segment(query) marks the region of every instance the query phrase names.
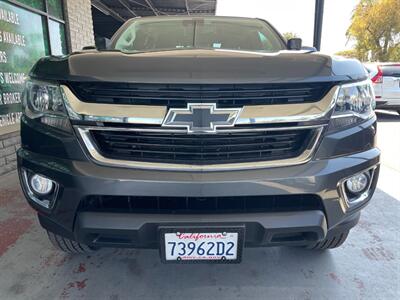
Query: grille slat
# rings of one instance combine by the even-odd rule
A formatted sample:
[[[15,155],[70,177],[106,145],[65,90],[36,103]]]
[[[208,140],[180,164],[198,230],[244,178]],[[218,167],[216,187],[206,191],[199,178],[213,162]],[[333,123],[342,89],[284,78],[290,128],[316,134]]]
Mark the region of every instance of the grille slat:
[[[165,94],[169,94],[173,95],[178,94],[182,94],[186,97],[188,95],[198,93],[199,91],[204,92],[223,94],[233,94],[231,93],[239,94],[248,93],[254,90],[259,93],[271,93],[290,92],[294,93],[299,92],[311,92],[313,88],[301,88],[293,89],[289,88],[281,89],[254,89],[248,88],[245,90],[239,90],[241,89],[233,90],[221,90],[215,91],[211,89],[197,90],[196,91],[190,90],[174,90],[160,89],[157,91]],[[106,94],[115,92],[120,93],[128,93],[149,94],[153,94],[155,91],[140,89],[133,89],[113,88],[112,90],[108,89],[100,88],[87,88],[86,86],[86,90],[91,93],[101,94],[105,93]],[[89,86],[88,82],[84,85]],[[85,86],[81,87],[85,89]]]
[[[135,132],[137,138],[141,138],[159,140],[157,139],[176,140],[193,140],[193,135],[186,135],[171,133],[145,133]],[[219,133],[218,136],[218,140],[226,140],[233,139],[231,140],[253,139],[261,136],[260,135],[259,132],[254,131],[254,132],[249,131],[244,133],[242,132],[228,135]],[[119,138],[132,138],[132,134],[129,132],[107,131],[103,133],[100,130],[99,134],[103,135],[106,139]],[[290,130],[290,132],[282,133],[279,134],[275,133],[271,133],[271,138],[290,138],[298,134]],[[199,135],[196,137],[201,137],[200,141],[206,141],[215,140],[215,135]]]
[[[165,144],[160,144],[146,143],[134,142],[134,146],[132,146],[132,141],[128,142],[120,142],[116,141],[114,142],[106,141],[107,145],[110,147],[122,147],[126,146],[128,150],[129,149],[147,149],[144,147],[151,147],[155,149],[159,149],[160,150],[168,148],[168,149],[172,146],[178,149],[175,150],[179,152],[179,149],[192,150],[196,150],[198,147],[198,145],[193,145],[175,144],[171,145]],[[243,143],[224,145],[216,145],[202,146],[201,151],[219,150],[227,148],[233,148],[232,152],[236,148],[247,148],[251,147],[255,149],[262,149],[267,147],[283,145],[290,145],[298,141],[277,141],[271,142],[253,143],[249,143],[245,144]]]
[[[253,101],[277,99],[298,99],[303,98],[311,95],[305,94],[307,95],[301,94],[303,95],[290,95],[278,96],[280,95],[274,96],[260,96],[256,97],[252,96],[246,96],[248,102]],[[154,96],[148,95],[150,96],[136,96],[119,94],[117,98],[124,99],[132,99],[133,103],[132,104],[136,101],[140,102],[148,99],[148,97],[152,97],[152,101],[164,101],[167,99],[160,97]],[[191,102],[206,100],[211,102],[215,102],[219,99],[214,96],[208,96],[198,97],[189,95],[185,95],[182,99],[190,98]],[[232,96],[230,97],[224,97],[223,100],[228,101],[237,101],[239,96]],[[111,95],[107,96],[106,94],[102,94],[100,99],[111,99],[115,96]],[[170,99],[166,101],[171,101]]]
[[[204,165],[208,164],[259,161],[264,161],[278,159],[285,159],[299,156],[307,146],[314,133],[314,129],[289,129],[291,130],[273,131],[264,130],[248,132],[237,132],[210,134],[201,134],[173,133],[152,132],[101,130],[91,130],[91,135],[100,153],[107,158],[123,160],[191,164]]]
[[[201,84],[197,85],[183,84],[138,84],[103,82],[69,82],[68,84],[80,100],[86,102],[99,103],[122,104],[149,105],[175,107],[186,107],[188,102],[209,103],[207,102],[216,103],[218,108],[241,107],[245,105],[291,104],[292,103],[308,103],[318,101],[333,87],[334,83],[328,82],[306,83],[262,84],[238,84],[234,85],[230,84]]]
[[[279,144],[286,143],[292,143],[297,141],[298,137],[295,136],[291,138],[278,138],[274,139],[268,138],[239,139],[223,139],[214,141],[212,140],[197,140],[183,139],[185,140],[173,139],[153,138],[149,139],[141,137],[139,138],[125,138],[111,139],[103,136],[104,142],[110,145],[116,144],[123,145],[127,145],[144,146],[144,145],[157,147],[158,146],[172,145],[190,148],[194,148],[200,146],[207,148],[214,148],[217,146],[230,146],[234,147],[239,146],[246,146],[269,145]]]
[[[130,155],[134,155],[137,153],[141,153],[145,151],[146,153],[151,154],[168,154],[185,155],[192,156],[215,155],[219,155],[224,156],[222,155],[237,154],[250,154],[255,153],[257,154],[266,152],[270,153],[271,152],[282,151],[291,149],[291,147],[284,147],[286,148],[272,149],[274,148],[268,149],[253,150],[243,151],[218,151],[218,153],[200,152],[192,152],[184,151],[177,149],[176,148],[174,152],[169,151],[155,150],[144,150],[124,149],[120,149],[119,151],[120,153],[124,153]]]
[[[218,197],[162,197],[140,196],[116,196],[96,195],[88,196],[81,202],[80,211],[101,212],[138,213],[145,213],[160,214],[164,213],[173,214],[194,214],[207,213],[211,214],[228,213],[249,213],[272,212],[282,212],[312,210],[323,210],[322,202],[319,196],[310,194],[293,194],[289,195],[244,196]]]

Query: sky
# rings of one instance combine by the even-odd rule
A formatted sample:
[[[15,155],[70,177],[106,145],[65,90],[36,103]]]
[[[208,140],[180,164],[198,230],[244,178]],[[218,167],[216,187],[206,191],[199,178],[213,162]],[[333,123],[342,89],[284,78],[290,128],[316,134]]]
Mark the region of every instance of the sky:
[[[293,32],[303,39],[303,45],[308,46],[312,46],[313,42],[313,32],[314,20],[315,0],[217,0],[217,15],[228,16],[256,17],[268,20],[280,33],[288,32]],[[321,51],[326,53],[333,54],[342,50],[350,49],[352,45],[351,41],[348,43],[345,33],[350,24],[352,12],[359,0],[325,0]]]

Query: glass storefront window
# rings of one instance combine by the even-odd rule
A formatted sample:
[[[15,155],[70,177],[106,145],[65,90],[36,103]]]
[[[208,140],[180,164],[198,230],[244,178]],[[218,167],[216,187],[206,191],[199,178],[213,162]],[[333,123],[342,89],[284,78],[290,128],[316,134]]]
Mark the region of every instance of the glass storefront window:
[[[62,0],[47,0],[48,6],[48,12],[50,15],[55,17],[59,19],[63,19],[63,5]]]
[[[50,41],[51,51],[52,55],[62,55],[67,54],[66,40],[65,35],[65,29],[64,24],[51,20],[49,20],[49,27]]]
[[[46,56],[52,55],[51,54],[50,42],[48,38],[44,38],[45,53],[45,57]],[[49,32],[48,26],[43,26],[42,30],[43,34],[43,37],[48,37],[49,35],[48,30]],[[45,17],[42,17],[42,23],[45,24],[47,20]]]
[[[16,0],[21,3],[29,6],[33,8],[38,9],[42,11],[45,11],[45,5],[43,0]]]
[[[3,127],[7,127],[18,123],[21,115],[21,106],[22,92],[24,88],[24,80],[35,62],[40,58],[47,55],[63,55],[68,53],[65,26],[63,19],[63,0],[20,0],[14,1],[0,0],[0,131]]]
[[[45,31],[47,19],[41,15],[16,6],[4,1],[0,1],[0,8],[1,12],[0,17],[0,117],[0,128],[17,123],[21,114],[21,105],[22,93],[24,86],[24,80],[30,69],[39,58],[49,53],[47,43],[47,36]]]

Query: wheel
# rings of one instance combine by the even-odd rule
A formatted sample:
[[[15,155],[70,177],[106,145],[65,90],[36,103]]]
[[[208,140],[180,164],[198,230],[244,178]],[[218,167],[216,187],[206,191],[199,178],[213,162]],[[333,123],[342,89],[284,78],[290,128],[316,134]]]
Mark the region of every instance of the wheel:
[[[324,240],[320,241],[315,244],[308,247],[309,249],[316,250],[324,250],[336,248],[342,245],[345,241],[346,240],[349,233],[349,230],[346,230],[342,231],[338,231],[331,234],[329,232]]]
[[[48,237],[53,246],[57,249],[70,254],[83,254],[90,253],[94,252],[94,249],[88,246],[69,239],[62,237],[51,232],[47,231]]]

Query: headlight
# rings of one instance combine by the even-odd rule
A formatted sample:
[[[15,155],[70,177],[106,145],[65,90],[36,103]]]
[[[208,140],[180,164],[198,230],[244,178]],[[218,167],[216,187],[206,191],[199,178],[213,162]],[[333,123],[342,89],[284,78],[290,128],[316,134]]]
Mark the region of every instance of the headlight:
[[[370,118],[374,115],[375,103],[375,98],[373,89],[370,79],[365,81],[349,84],[345,84],[340,87],[335,97],[335,109],[332,116],[331,127],[336,128],[345,127],[359,123]]]
[[[37,119],[44,124],[63,130],[71,132],[71,128],[64,103],[64,95],[59,85],[40,81],[36,81],[28,80],[26,83],[23,99],[23,109],[26,116],[32,119]]]

